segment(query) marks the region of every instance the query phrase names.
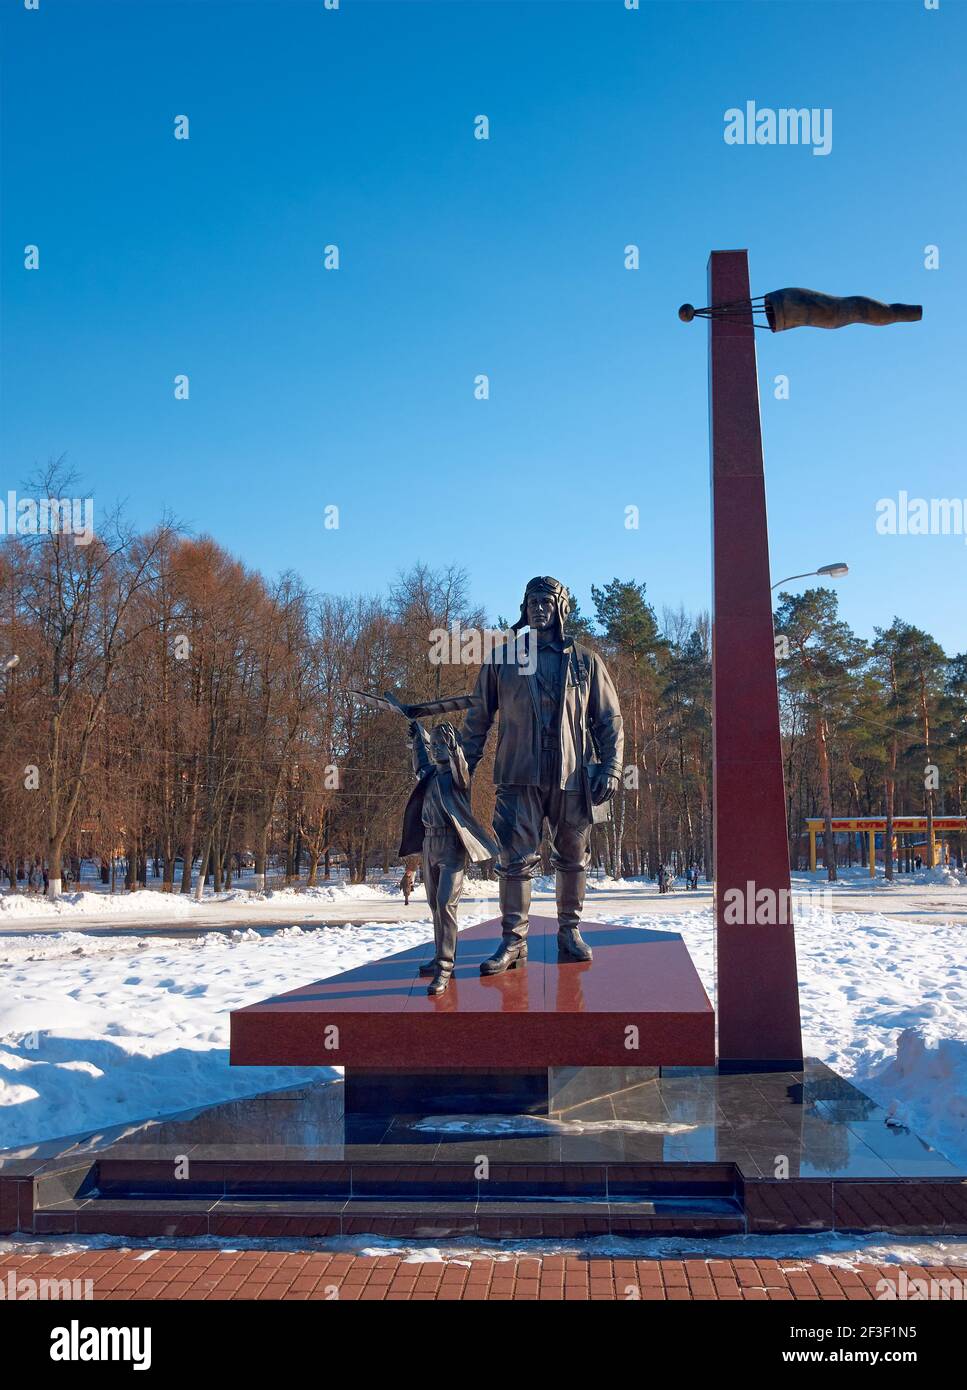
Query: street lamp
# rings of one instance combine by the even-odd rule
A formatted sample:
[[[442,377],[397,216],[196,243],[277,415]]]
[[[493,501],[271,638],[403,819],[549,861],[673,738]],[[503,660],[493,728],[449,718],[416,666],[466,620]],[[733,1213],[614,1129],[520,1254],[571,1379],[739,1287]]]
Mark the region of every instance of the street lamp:
[[[816,576],[826,576],[836,578],[844,576],[849,572],[848,566],[844,561],[825,565],[813,571],[787,577],[772,586],[772,592],[784,584],[800,578]]]

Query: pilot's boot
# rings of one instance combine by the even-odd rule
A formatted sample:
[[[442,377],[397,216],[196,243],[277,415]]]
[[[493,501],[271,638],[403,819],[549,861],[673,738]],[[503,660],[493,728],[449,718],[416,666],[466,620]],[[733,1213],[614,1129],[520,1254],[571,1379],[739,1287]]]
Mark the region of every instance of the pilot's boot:
[[[437,963],[435,958],[420,964],[418,973],[422,977],[430,977],[436,974],[437,970]]]
[[[527,960],[527,941],[512,937],[504,937],[495,954],[480,964],[480,974],[484,976],[491,976],[525,965]]]
[[[434,975],[427,989],[428,996],[435,996],[442,995],[449,986],[452,975],[452,968],[446,968],[442,966],[436,968]]]
[[[556,874],[556,895],[558,919],[558,929],[557,942],[560,955],[573,960],[589,962],[593,959],[591,950],[580,936],[579,925],[585,897],[586,874],[584,870],[572,871],[558,870]]]
[[[527,936],[531,895],[531,880],[519,878],[500,878],[500,892],[502,941],[494,955],[480,964],[480,975],[494,975],[524,965],[527,960]]]

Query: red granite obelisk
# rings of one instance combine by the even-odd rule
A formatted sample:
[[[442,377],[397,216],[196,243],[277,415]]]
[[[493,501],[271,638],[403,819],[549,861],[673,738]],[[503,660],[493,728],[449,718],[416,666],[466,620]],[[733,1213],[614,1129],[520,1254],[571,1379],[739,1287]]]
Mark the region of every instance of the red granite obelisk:
[[[756,358],[755,332],[751,310],[710,318],[710,423],[713,535],[713,731],[718,1053],[720,1070],[799,1068],[803,1062],[794,930],[788,909],[790,882]],[[734,305],[750,300],[748,253],[743,250],[710,253],[708,305]],[[777,908],[770,925],[770,900]]]

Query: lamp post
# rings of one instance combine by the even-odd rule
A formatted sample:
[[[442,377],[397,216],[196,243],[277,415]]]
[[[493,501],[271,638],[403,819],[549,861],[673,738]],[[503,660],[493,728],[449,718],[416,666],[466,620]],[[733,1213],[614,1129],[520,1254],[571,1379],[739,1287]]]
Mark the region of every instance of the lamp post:
[[[772,592],[782,585],[797,579],[816,576],[841,577],[849,573],[848,565],[844,562],[838,562],[825,565],[816,570],[790,576],[772,585]]]

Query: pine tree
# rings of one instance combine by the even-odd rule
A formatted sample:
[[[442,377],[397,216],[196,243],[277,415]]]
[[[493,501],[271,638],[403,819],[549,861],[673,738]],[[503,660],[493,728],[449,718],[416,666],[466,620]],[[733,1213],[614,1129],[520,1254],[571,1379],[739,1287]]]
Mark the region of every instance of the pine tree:
[[[781,592],[775,619],[775,630],[789,641],[789,657],[780,664],[780,680],[787,694],[802,704],[813,732],[819,767],[821,801],[824,820],[824,855],[828,879],[835,882],[837,876],[832,824],[831,734],[848,694],[851,679],[865,658],[864,646],[845,622],[838,618],[838,597],[831,589],[816,587],[797,595]]]

